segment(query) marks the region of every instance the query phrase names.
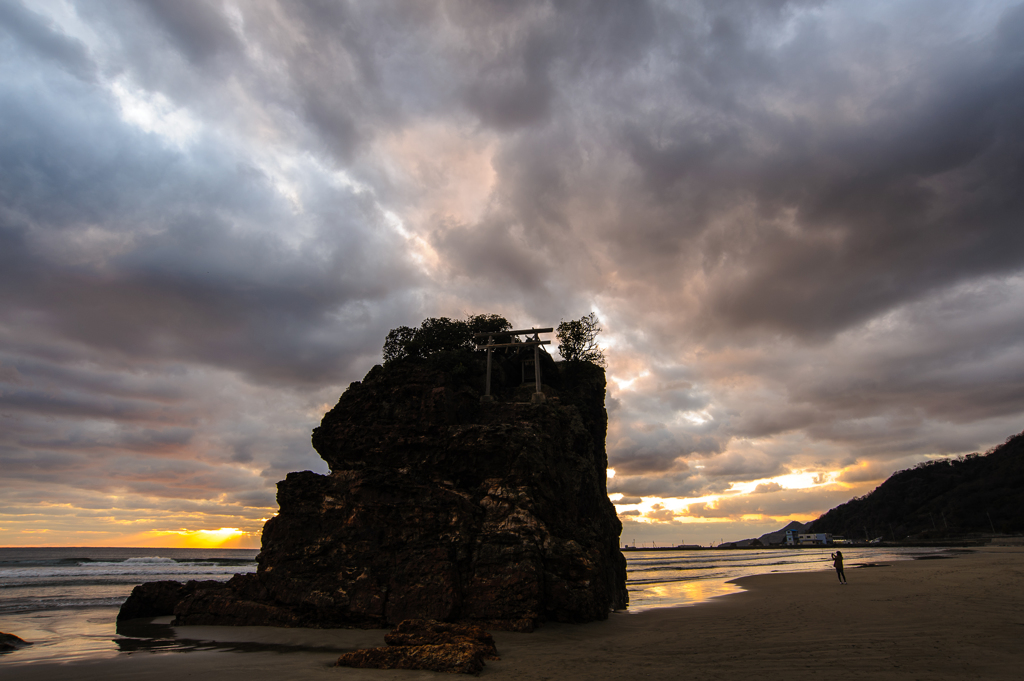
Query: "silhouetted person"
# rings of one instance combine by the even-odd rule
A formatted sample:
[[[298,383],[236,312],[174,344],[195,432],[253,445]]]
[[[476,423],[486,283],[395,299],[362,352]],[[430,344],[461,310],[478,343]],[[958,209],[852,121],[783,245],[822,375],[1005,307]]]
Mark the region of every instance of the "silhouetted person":
[[[846,584],[846,580],[843,565],[843,557],[841,551],[837,551],[831,555],[832,560],[837,573],[838,578],[841,584]]]

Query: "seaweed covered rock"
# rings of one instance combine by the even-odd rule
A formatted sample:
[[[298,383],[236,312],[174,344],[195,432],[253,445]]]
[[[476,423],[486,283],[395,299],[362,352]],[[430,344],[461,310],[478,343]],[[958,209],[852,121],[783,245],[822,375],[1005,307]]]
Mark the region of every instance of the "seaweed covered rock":
[[[177,604],[202,589],[223,590],[226,586],[220,581],[190,581],[184,584],[173,580],[163,580],[143,584],[135,587],[118,612],[117,619],[122,620],[172,615]]]
[[[529,632],[542,621],[583,622],[606,618],[609,610],[626,607],[625,561],[617,546],[621,527],[606,491],[604,376],[602,368],[588,364],[554,365],[545,354],[545,403],[528,402],[533,386],[516,386],[517,367],[506,360],[496,362],[498,401],[481,403],[482,373],[478,354],[464,353],[439,362],[403,361],[373,368],[362,382],[352,383],[312,435],[313,446],[330,466],[331,474],[291,473],[278,486],[279,514],[265,523],[257,573],[237,576],[220,589],[196,589],[174,605],[177,624],[259,624],[319,627],[385,627],[409,619],[430,619]]]
[[[439,672],[474,674],[478,676],[485,664],[483,654],[474,645],[463,643],[450,643],[448,644],[408,646],[389,646],[359,650],[341,655],[334,666],[358,668],[423,670]]]
[[[480,674],[486,659],[499,660],[493,638],[488,632],[477,626],[447,623],[430,620],[415,619],[403,621],[391,632],[384,637],[387,646],[353,651],[340,656],[335,666],[389,669],[416,669],[443,672]]]
[[[31,645],[31,642],[28,642],[13,634],[0,632],[0,652],[10,652]]]
[[[464,643],[476,646],[487,659],[499,659],[495,643],[491,634],[478,626],[419,619],[412,619],[401,622],[395,629],[385,636],[385,643],[391,646],[404,646],[437,645],[457,643]]]

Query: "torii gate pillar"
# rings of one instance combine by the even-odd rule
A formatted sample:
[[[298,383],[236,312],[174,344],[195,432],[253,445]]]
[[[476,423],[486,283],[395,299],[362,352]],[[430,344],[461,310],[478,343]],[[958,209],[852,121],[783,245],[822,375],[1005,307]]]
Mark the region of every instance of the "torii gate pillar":
[[[535,388],[535,391],[531,397],[531,404],[540,404],[545,402],[545,396],[542,391],[540,363],[539,355],[540,345],[534,345]],[[535,336],[538,340],[540,338]]]

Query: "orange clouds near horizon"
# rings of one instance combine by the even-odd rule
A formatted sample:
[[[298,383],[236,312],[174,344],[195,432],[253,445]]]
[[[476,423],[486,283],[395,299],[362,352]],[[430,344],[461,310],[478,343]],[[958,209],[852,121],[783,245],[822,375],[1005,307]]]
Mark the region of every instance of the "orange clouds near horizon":
[[[104,533],[103,539],[98,540],[87,533],[74,532],[68,533],[58,533],[41,530],[19,532],[17,539],[7,537],[0,539],[0,547],[6,548],[19,547],[66,547],[71,546],[94,547],[133,547],[158,549],[162,548],[227,549],[260,549],[260,532],[248,532],[235,528],[219,528],[211,530],[183,530],[165,531],[153,530],[129,534]]]

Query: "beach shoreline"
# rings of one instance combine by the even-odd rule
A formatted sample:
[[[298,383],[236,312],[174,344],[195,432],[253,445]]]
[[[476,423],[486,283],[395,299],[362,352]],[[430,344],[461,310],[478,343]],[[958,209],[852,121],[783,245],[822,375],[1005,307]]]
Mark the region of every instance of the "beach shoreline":
[[[793,679],[850,678],[895,679],[1018,678],[1023,655],[1018,648],[1024,625],[1024,547],[988,547],[942,560],[915,560],[847,570],[849,584],[841,587],[832,571],[781,573],[743,577],[735,581],[743,590],[692,606],[613,613],[607,621],[581,625],[547,624],[532,634],[493,632],[502,660],[489,662],[481,676],[514,679]],[[216,675],[219,681],[254,678],[375,680],[440,678],[430,672],[342,669],[330,666],[341,651],[383,644],[384,630],[309,630],[250,627],[177,627],[172,635],[201,644],[185,652],[121,652],[102,659],[20,664],[16,652],[0,657],[5,681],[48,681],[73,675],[76,679],[170,681],[183,677]]]

